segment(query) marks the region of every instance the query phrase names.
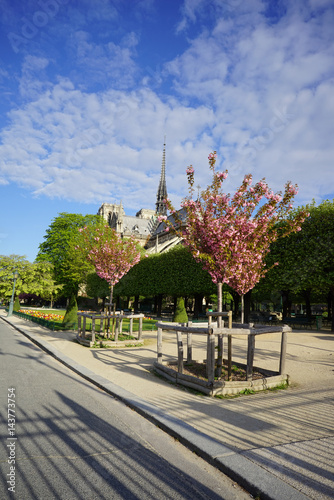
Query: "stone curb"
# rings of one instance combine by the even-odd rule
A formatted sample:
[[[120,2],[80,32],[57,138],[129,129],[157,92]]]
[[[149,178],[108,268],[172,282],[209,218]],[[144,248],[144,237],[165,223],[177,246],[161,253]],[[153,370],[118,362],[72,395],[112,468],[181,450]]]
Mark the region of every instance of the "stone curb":
[[[307,496],[284,482],[239,453],[197,430],[181,420],[167,414],[162,410],[138,397],[85,367],[76,363],[70,358],[51,346],[48,342],[42,340],[32,333],[28,333],[2,316],[0,316],[3,320],[29,339],[36,345],[74,372],[107,393],[119,400],[156,425],[174,438],[178,439],[185,446],[212,465],[216,467],[251,493],[254,497],[260,496],[262,500],[309,500]]]

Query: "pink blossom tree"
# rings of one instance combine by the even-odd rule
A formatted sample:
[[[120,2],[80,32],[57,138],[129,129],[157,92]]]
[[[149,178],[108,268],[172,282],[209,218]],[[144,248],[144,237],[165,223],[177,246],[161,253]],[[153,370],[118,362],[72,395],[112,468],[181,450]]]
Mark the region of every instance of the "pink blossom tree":
[[[178,232],[196,260],[202,262],[203,266],[211,275],[213,282],[217,284],[218,300],[218,311],[222,312],[222,284],[226,283],[242,297],[242,323],[243,321],[243,297],[266,273],[265,257],[270,250],[270,244],[279,238],[301,229],[301,225],[308,213],[301,211],[294,217],[287,217],[292,208],[292,200],[298,191],[297,186],[287,181],[284,192],[274,193],[263,179],[252,186],[252,175],[246,175],[240,187],[233,196],[222,191],[222,184],[229,172],[217,172],[215,168],[216,152],[209,154],[209,164],[213,178],[212,183],[194,200],[194,170],[191,165],[186,171],[189,185],[189,196],[185,198],[181,206],[186,210],[186,224],[182,223],[179,214],[174,208],[170,200],[165,200],[168,208],[173,215],[173,221],[162,218],[167,224],[166,229]]]
[[[114,286],[133,266],[139,262],[141,254],[134,239],[122,239],[121,236],[108,226],[100,226],[93,229],[86,227],[78,230],[81,234],[82,242],[79,247],[84,248],[86,253],[87,258],[93,265],[98,276],[106,280],[110,286],[110,302],[109,311],[111,307],[113,296],[113,290]]]

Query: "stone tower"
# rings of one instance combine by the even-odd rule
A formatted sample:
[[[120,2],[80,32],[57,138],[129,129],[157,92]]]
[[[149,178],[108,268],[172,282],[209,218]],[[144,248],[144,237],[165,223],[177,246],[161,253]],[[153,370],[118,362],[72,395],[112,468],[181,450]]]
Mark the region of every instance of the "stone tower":
[[[163,152],[162,162],[161,173],[160,181],[157,193],[156,209],[156,213],[159,215],[167,215],[167,211],[166,204],[162,201],[167,198],[167,190],[165,174],[165,154],[166,140],[166,136],[165,138]]]

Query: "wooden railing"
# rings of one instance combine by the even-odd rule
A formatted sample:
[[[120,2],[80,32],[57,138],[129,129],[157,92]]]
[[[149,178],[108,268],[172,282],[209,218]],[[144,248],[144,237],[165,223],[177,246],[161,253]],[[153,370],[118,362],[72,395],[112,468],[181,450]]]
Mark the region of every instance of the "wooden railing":
[[[287,341],[287,334],[292,329],[286,325],[282,326],[266,326],[254,328],[252,324],[232,324],[232,315],[229,313],[209,313],[208,314],[208,326],[198,325],[194,325],[190,322],[181,324],[157,322],[157,362],[163,364],[163,332],[175,332],[177,344],[177,358],[178,372],[183,374],[184,366],[184,359],[188,363],[192,363],[192,334],[203,335],[207,335],[206,349],[207,353],[206,362],[207,377],[209,382],[214,382],[215,376],[220,377],[222,372],[223,358],[223,337],[227,337],[228,343],[228,356],[227,360],[228,370],[228,379],[231,380],[232,366],[232,335],[238,335],[247,336],[247,353],[246,376],[248,381],[252,380],[255,348],[255,340],[258,335],[270,333],[281,333],[281,339],[278,375],[284,374],[285,370],[286,351]],[[228,326],[213,327],[212,317],[224,318],[228,318]],[[186,334],[186,359],[184,355],[184,346],[182,334]],[[218,352],[216,360],[216,351]]]
[[[92,342],[95,342],[96,328],[96,321],[100,319],[100,329],[102,322],[104,325],[103,332],[99,332],[109,339],[113,336],[115,341],[118,341],[118,337],[122,332],[124,319],[129,319],[129,335],[133,335],[133,323],[134,319],[139,319],[138,335],[137,339],[142,340],[143,322],[144,314],[124,314],[123,311],[119,312],[115,312],[111,314],[97,314],[81,312],[78,312],[78,336],[84,339],[86,338],[86,324],[87,318],[91,318],[92,325],[91,330]]]

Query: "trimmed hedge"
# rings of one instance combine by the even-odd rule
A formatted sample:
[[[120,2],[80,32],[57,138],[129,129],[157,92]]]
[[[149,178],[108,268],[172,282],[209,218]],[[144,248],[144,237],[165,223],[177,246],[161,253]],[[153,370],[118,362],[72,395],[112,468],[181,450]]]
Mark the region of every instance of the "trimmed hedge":
[[[161,294],[175,296],[182,296],[199,294],[208,295],[216,293],[216,286],[207,272],[203,270],[201,264],[195,261],[188,249],[180,245],[167,252],[160,254],[155,254],[143,259],[126,274],[114,288],[114,296],[135,296],[139,295],[149,297]]]

